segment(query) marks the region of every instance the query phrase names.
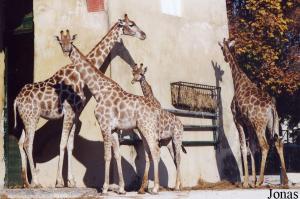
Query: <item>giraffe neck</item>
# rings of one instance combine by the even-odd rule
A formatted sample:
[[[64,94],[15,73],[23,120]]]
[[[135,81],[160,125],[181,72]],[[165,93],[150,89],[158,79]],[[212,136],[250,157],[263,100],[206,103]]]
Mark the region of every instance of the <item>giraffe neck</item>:
[[[235,58],[229,50],[230,49],[226,49],[227,56],[228,62],[230,66],[232,74],[233,82],[235,91],[238,88],[242,81],[245,82],[249,82],[251,83],[250,79],[247,76],[241,69],[238,65],[236,60]]]
[[[91,63],[86,58],[73,44],[72,50],[69,57],[76,68],[85,84],[88,88],[94,97],[97,99],[100,97],[101,93],[99,90],[101,86],[98,85],[103,85],[103,82],[112,82],[111,80],[102,73]]]
[[[122,27],[118,25],[120,24],[119,23],[115,23],[115,24],[102,39],[88,54],[86,57],[90,62],[100,68],[101,66],[104,62],[106,58],[117,41],[118,41],[121,34]]]
[[[156,101],[156,98],[155,98],[151,87],[147,81],[146,81],[145,77],[142,77],[140,81],[140,83],[142,90],[144,96],[151,99],[155,99]]]

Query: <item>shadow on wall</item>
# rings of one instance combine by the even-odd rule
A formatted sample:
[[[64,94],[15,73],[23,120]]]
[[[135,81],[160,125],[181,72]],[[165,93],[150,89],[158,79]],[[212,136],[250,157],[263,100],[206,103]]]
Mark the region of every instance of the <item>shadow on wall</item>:
[[[224,132],[223,123],[223,111],[222,100],[221,96],[219,96],[220,102],[220,106],[219,113],[220,119],[219,123],[220,127],[219,132],[219,142],[217,146],[216,153],[217,166],[221,180],[226,180],[232,182],[239,182],[241,181],[240,177],[240,173],[237,162],[233,154],[225,134]],[[215,73],[216,82],[216,86],[219,87],[222,80],[222,76],[224,75],[224,71],[221,69],[220,65],[217,64],[217,62],[211,61],[213,69],[214,69]],[[221,93],[218,94],[221,95]]]
[[[82,123],[78,123],[76,127],[73,156],[81,163],[85,166],[86,170],[83,180],[86,187],[102,187],[104,180],[104,149],[103,142],[87,140],[79,134]],[[33,153],[35,162],[40,163],[47,162],[59,155],[59,147],[62,129],[63,119],[57,120],[50,120],[38,130],[35,135]],[[145,163],[145,156],[142,143],[135,146],[137,154],[135,161],[137,172],[128,161],[122,158],[122,167],[127,190],[137,190],[140,186],[142,177],[144,173]],[[128,50],[121,41],[114,46],[111,52],[104,62],[100,69],[101,72],[105,73],[112,59],[113,59],[117,56],[121,57],[131,68],[135,63]],[[159,169],[161,178],[160,182],[162,186],[168,186],[168,173],[165,165],[160,160]],[[116,165],[113,154],[112,156],[110,183],[118,184],[118,179],[113,179],[114,173],[115,171],[117,174]],[[63,170],[63,178],[67,180],[67,170],[68,166],[66,161],[67,153],[65,155]],[[85,87],[86,104],[92,96],[88,89]],[[153,178],[153,172],[150,172],[150,179]],[[152,165],[149,171],[153,170]],[[94,117],[93,113],[90,117]],[[77,171],[73,171],[74,175]],[[21,132],[16,133],[20,134]]]

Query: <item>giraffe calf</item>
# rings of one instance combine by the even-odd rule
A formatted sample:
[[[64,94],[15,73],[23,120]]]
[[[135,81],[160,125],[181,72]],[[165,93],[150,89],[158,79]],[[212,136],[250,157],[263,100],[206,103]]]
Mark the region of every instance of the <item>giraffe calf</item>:
[[[144,96],[151,100],[156,107],[160,109],[159,132],[159,142],[160,146],[167,146],[168,149],[174,161],[176,167],[177,173],[175,189],[178,190],[181,188],[180,164],[181,159],[180,154],[181,149],[185,154],[186,152],[185,148],[182,145],[183,130],[183,126],[181,122],[175,115],[171,113],[161,109],[161,106],[158,100],[154,97],[152,89],[148,82],[146,81],[145,74],[147,70],[147,67],[143,67],[141,63],[139,68],[136,64],[133,68],[132,72],[133,78],[131,82],[133,85],[136,81],[140,83],[142,90]],[[146,153],[146,163],[145,172],[141,188],[139,189],[139,193],[144,193],[147,186],[148,179],[149,161]]]

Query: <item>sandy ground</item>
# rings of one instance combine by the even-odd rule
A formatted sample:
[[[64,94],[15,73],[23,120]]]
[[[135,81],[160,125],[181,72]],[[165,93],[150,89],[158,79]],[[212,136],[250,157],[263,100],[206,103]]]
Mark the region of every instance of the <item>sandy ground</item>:
[[[18,189],[0,190],[1,199],[12,198],[16,199],[17,198],[27,199],[28,198],[43,198],[48,199],[57,198],[92,199],[113,198],[111,199],[124,198],[132,198],[136,199],[143,198],[149,199],[153,198],[170,199],[183,199],[187,198],[196,199],[202,198],[207,199],[246,199],[261,199],[259,198],[265,199],[269,196],[270,190],[268,189],[245,189],[223,190],[196,190],[176,192],[170,191],[163,191],[156,195],[152,195],[148,193],[141,195],[137,194],[137,192],[129,192],[124,195],[119,195],[113,192],[109,192],[107,195],[103,195],[100,193],[98,193],[96,189],[86,188],[65,188],[57,189],[51,188],[53,189]],[[276,189],[277,191],[281,191],[286,193],[291,192],[300,192],[300,189]]]
[[[235,184],[225,181],[214,183],[206,182],[200,179],[196,186],[188,188],[183,188],[183,191],[177,192],[170,189],[161,188],[161,189],[158,195],[154,195],[147,193],[143,195],[137,194],[137,192],[128,192],[124,195],[119,195],[115,192],[119,187],[116,185],[110,185],[111,190],[107,195],[103,195],[99,190],[92,188],[52,188],[30,189],[21,189],[17,188],[13,189],[0,189],[0,199],[5,199],[9,198],[18,199],[25,199],[34,198],[32,199],[43,198],[47,199],[58,198],[77,199],[81,198],[85,199],[120,198],[133,198],[135,199],[144,198],[148,199],[153,198],[175,199],[188,198],[197,199],[201,198],[206,199],[254,199],[267,199],[270,195],[270,189],[276,190],[278,194],[284,196],[280,198],[296,198],[294,197],[289,197],[290,195],[294,196],[295,192],[300,198],[300,183],[293,183],[300,178],[298,175],[294,175],[289,184],[289,189],[286,189],[280,185],[279,176],[265,176],[265,182],[262,187],[253,189],[243,189],[240,182]]]

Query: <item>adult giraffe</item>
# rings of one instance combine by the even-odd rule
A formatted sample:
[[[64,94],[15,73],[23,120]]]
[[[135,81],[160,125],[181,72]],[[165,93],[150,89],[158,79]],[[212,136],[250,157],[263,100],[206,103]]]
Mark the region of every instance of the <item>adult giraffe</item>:
[[[260,170],[260,176],[256,184],[256,186],[260,186],[264,180],[264,172],[267,155],[270,147],[266,135],[266,128],[267,128],[271,138],[270,142],[274,142],[280,158],[282,179],[283,186],[288,184],[288,178],[286,172],[285,162],[283,152],[283,145],[282,141],[279,137],[279,122],[275,104],[270,95],[265,91],[261,89],[247,77],[247,76],[239,67],[233,54],[232,49],[234,42],[229,42],[224,39],[223,44],[219,43],[223,53],[225,61],[228,62],[231,69],[234,87],[234,96],[231,105],[231,109],[233,114],[233,118],[239,133],[240,142],[245,174],[243,185],[245,188],[249,187],[249,180],[247,156],[247,149],[244,128],[247,128],[249,136],[249,143],[254,142],[254,138],[257,137],[262,154]],[[256,176],[254,176],[254,186],[255,186]],[[251,172],[255,175],[255,171]]]
[[[60,144],[60,150],[59,159],[56,182],[56,187],[63,187],[62,169],[64,156],[64,152],[67,146],[68,158],[68,187],[75,187],[75,181],[71,171],[72,165],[71,159],[73,148],[75,127],[74,123],[78,120],[79,114],[85,103],[85,97],[83,91],[84,82],[72,63],[58,70],[52,77],[44,81],[25,85],[18,94],[14,102],[15,127],[16,125],[16,111],[17,109],[24,124],[24,128],[19,141],[19,147],[21,156],[22,168],[22,178],[24,187],[40,187],[37,177],[37,171],[35,167],[32,155],[34,135],[39,118],[42,117],[49,120],[52,120],[64,117],[63,124],[63,129]],[[118,20],[103,38],[90,52],[87,56],[88,60],[99,67],[101,66],[115,44],[119,40],[121,35],[126,35],[136,37],[142,40],[146,39],[146,34],[132,21],[125,15],[124,19]],[[32,176],[32,181],[30,185],[27,176],[27,162],[26,155],[27,155]]]
[[[119,193],[125,193],[124,186],[124,182],[121,163],[121,159],[119,149],[119,143],[117,131],[138,128],[142,138],[146,152],[153,158],[154,172],[154,184],[153,193],[158,193],[159,185],[158,168],[158,164],[160,156],[160,149],[158,144],[159,136],[158,136],[160,113],[162,110],[157,108],[153,102],[153,101],[145,97],[131,94],[125,91],[115,82],[96,69],[96,67],[85,58],[81,53],[73,44],[75,36],[71,37],[68,29],[65,35],[62,30],[60,35],[57,39],[62,48],[62,50],[71,60],[95,99],[97,103],[94,113],[100,127],[104,143],[105,179],[102,192],[107,194],[109,182],[109,174],[111,158],[111,149],[112,147],[117,164],[119,179]]]

